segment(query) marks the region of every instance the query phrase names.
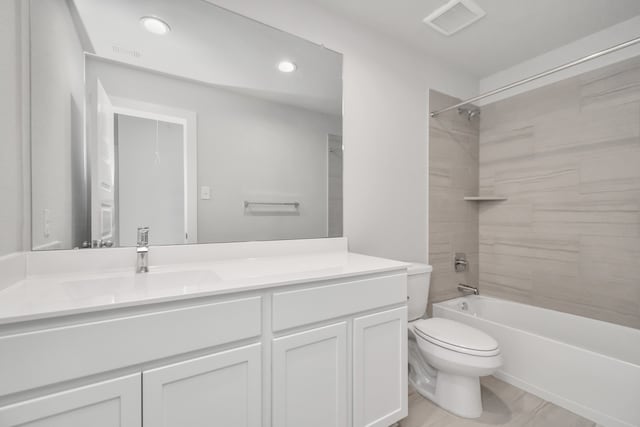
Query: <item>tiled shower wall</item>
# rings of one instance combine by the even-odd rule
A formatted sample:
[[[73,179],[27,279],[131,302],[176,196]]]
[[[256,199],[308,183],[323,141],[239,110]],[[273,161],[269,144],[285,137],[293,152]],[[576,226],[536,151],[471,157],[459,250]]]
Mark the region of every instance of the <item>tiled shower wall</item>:
[[[482,293],[629,326],[640,329],[640,59],[632,59],[482,107],[480,133],[480,193],[508,196],[507,202],[482,202],[479,207],[480,287]],[[442,180],[435,174],[436,185]],[[443,220],[436,209],[436,218]]]
[[[476,195],[478,191],[478,159],[479,117],[468,120],[467,115],[461,115],[455,110],[440,115],[430,120],[429,141],[429,257],[433,269],[429,299],[430,303],[437,302],[459,296],[457,289],[458,282],[476,286],[478,283],[478,203],[463,200],[464,196]],[[443,108],[458,102],[460,100],[434,91],[430,91],[430,110]],[[462,273],[454,272],[454,258],[456,251],[465,253],[469,262],[469,271]]]

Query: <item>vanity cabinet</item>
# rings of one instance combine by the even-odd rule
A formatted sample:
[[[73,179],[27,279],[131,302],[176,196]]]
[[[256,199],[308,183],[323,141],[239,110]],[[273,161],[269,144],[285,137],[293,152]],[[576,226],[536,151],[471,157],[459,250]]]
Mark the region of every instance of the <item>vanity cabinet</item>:
[[[402,269],[325,280],[312,280],[260,289],[172,301],[99,313],[80,314],[42,322],[0,326],[0,427],[203,427],[212,425],[243,427],[386,427],[407,416],[407,342],[406,275]]]
[[[347,409],[348,395],[347,322],[335,324],[273,339],[273,373],[272,384],[273,426],[284,427],[345,427],[349,426]]]
[[[145,426],[180,427],[188,426],[193,427],[210,426],[215,419],[215,425],[241,427],[259,427],[261,423],[261,347],[259,343],[248,346],[213,354],[142,372],[143,384],[143,417]]]
[[[141,374],[136,374],[89,385],[49,395],[0,408],[0,426],[5,427],[134,427],[141,427]]]

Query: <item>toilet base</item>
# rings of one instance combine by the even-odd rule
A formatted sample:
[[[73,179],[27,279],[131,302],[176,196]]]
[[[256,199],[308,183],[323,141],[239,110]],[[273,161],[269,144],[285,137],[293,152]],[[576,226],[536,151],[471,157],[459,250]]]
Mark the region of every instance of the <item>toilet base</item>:
[[[434,402],[443,408],[456,415],[466,418],[477,418],[481,416],[483,409],[482,410],[481,391],[479,377],[469,377],[450,374],[439,371],[437,377]]]
[[[419,394],[435,403],[444,409],[458,416],[465,418],[479,418],[482,413],[481,391],[479,377],[470,377],[451,374],[436,370],[427,363],[414,341],[409,340],[409,381],[411,385]]]
[[[439,371],[434,385],[433,379],[424,379],[410,376],[409,381],[412,387],[422,396],[430,400],[439,406],[455,415],[465,418],[471,419],[480,417],[483,411],[481,397],[479,378],[461,377],[440,372]]]

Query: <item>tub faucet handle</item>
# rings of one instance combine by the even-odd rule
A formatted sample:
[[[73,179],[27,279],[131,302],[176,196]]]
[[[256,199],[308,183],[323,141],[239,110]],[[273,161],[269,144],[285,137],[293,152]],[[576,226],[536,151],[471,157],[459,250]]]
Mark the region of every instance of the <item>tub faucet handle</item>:
[[[469,262],[468,261],[465,253],[457,253],[455,254],[454,263],[454,268],[455,272],[463,272],[467,271]]]

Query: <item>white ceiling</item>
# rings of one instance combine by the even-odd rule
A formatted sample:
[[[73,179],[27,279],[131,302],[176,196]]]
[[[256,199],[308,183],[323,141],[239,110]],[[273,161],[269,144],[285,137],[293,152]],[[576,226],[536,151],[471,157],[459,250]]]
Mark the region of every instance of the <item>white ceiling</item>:
[[[79,16],[95,53],[102,57],[222,87],[266,99],[273,100],[327,113],[340,115],[342,107],[342,55],[283,32],[230,12],[201,0],[73,0]],[[146,32],[139,22],[140,17],[149,15],[159,16],[173,28],[169,35],[159,36]],[[285,59],[295,62],[299,68],[295,73],[285,74],[278,71],[277,64]]]
[[[596,32],[640,14],[640,0],[475,0],[488,13],[485,17],[469,27],[449,37],[443,35],[421,22],[425,17],[449,0],[309,0],[330,10],[376,29],[449,63],[460,67],[478,78],[482,78]]]

